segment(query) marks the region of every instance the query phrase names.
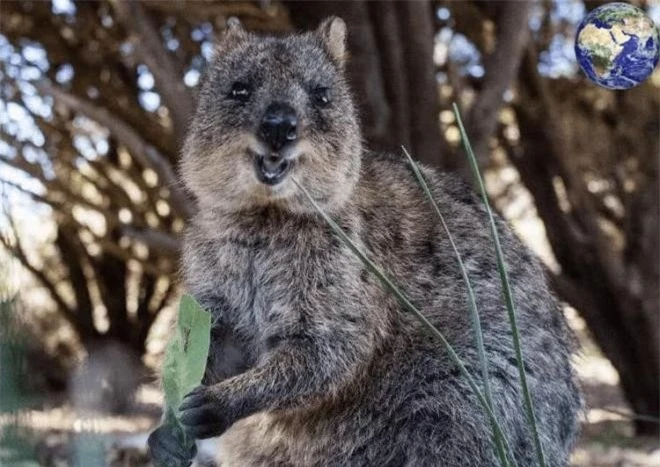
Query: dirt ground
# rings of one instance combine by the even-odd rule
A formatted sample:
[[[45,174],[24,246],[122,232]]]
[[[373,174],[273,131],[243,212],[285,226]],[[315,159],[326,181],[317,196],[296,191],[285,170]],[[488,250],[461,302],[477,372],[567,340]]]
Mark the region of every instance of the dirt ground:
[[[146,436],[157,422],[162,396],[155,387],[143,386],[138,394],[138,401],[131,415],[123,417],[95,416],[87,418],[75,413],[67,401],[53,397],[48,409],[23,412],[17,417],[0,416],[0,426],[5,437],[0,445],[0,465],[23,467],[38,465],[55,466],[150,466],[145,448]],[[660,466],[660,443],[658,439],[634,437],[630,411],[621,394],[616,371],[600,354],[588,337],[581,319],[569,312],[569,320],[581,343],[581,352],[575,359],[575,367],[585,392],[587,406],[582,423],[582,434],[574,453],[571,466],[576,467],[629,467]],[[203,453],[214,446],[208,443],[199,449]],[[8,430],[8,425],[17,425],[16,430]],[[203,459],[198,465],[212,465]]]
[[[588,335],[585,324],[574,311],[569,311],[566,316],[580,343],[580,352],[575,358],[574,365],[585,395],[586,411],[582,424],[582,434],[573,455],[572,467],[625,467],[660,466],[660,439],[647,437],[635,437],[631,417],[631,410],[623,397],[619,384],[618,374],[607,359],[603,357]]]

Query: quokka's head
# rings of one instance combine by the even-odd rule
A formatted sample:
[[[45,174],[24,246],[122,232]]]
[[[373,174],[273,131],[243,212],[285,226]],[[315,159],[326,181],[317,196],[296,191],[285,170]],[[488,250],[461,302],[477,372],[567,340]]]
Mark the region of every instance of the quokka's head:
[[[237,21],[229,21],[200,89],[198,107],[185,144],[181,164],[181,173],[186,186],[197,196],[202,209],[243,210],[261,206],[276,205],[294,212],[313,210],[293,180],[306,187],[321,205],[331,210],[341,205],[350,194],[359,174],[361,143],[356,113],[344,73],[346,54],[346,25],[340,18],[329,18],[314,32],[280,38],[258,36],[245,31]]]

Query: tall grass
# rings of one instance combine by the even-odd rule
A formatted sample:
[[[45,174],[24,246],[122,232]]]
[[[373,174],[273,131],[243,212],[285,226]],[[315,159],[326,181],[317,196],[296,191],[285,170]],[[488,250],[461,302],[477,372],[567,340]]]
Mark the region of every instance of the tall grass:
[[[309,193],[297,180],[293,180],[304,195],[340,239],[362,262],[369,271],[397,298],[404,308],[413,314],[430,334],[439,340],[477,398],[491,424],[496,455],[502,467],[510,467],[516,463],[505,434],[494,413],[492,393],[489,381],[488,363],[484,349],[482,329],[473,289],[459,251],[445,221],[419,168],[404,147],[404,150],[418,182],[435,211],[447,235],[457,260],[468,295],[468,301],[482,376],[483,392],[458,355],[444,336],[407,297],[387,275],[361,251],[342,229],[324,212]],[[546,467],[546,461],[539,435],[535,412],[526,376],[523,353],[520,342],[520,334],[517,324],[516,311],[498,232],[478,165],[461,119],[457,105],[453,103],[453,107],[470,167],[484,202],[489,221],[489,226],[495,247],[497,266],[511,330],[527,422],[532,433],[537,460],[540,467]]]
[[[532,432],[537,460],[540,467],[546,467],[546,462],[544,452],[540,439],[534,407],[528,385],[522,348],[520,342],[520,335],[517,323],[516,312],[506,266],[496,225],[483,180],[473,151],[463,124],[458,107],[454,102],[453,107],[463,143],[472,172],[481,194],[488,214],[490,230],[495,245],[497,265],[510,324],[520,383],[523,394],[523,400],[528,424]]]
[[[493,409],[493,401],[489,378],[488,363],[484,348],[482,328],[473,288],[463,262],[462,257],[454,241],[453,237],[443,216],[437,204],[419,167],[409,154],[405,147],[401,147],[406,156],[416,178],[425,195],[435,211],[438,217],[450,243],[457,261],[461,274],[462,278],[467,290],[469,308],[472,321],[475,339],[482,375],[482,382],[484,390],[484,394],[489,407]],[[494,436],[495,446],[500,460],[506,459],[506,453],[504,445],[498,437]]]
[[[365,266],[381,283],[387,289],[397,298],[404,308],[414,315],[431,335],[439,340],[452,361],[466,380],[483,408],[493,428],[495,446],[502,445],[503,450],[495,449],[502,467],[512,467],[505,453],[511,451],[503,431],[488,401],[456,352],[444,336],[424,315],[377,265],[370,260],[348,236],[321,208],[306,189],[294,178],[292,180],[339,238],[362,262]]]

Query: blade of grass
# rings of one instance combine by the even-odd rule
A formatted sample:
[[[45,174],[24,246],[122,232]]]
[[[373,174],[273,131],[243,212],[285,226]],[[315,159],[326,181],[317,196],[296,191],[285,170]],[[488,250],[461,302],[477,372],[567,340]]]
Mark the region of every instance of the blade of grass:
[[[650,415],[642,414],[620,410],[614,407],[603,407],[599,409],[613,414],[614,414],[633,420],[645,421],[651,423],[660,424],[660,418],[656,417]]]
[[[484,393],[487,402],[491,409],[493,409],[493,401],[489,378],[488,364],[484,348],[482,328],[474,292],[460,253],[454,241],[453,237],[437,204],[419,167],[410,155],[406,148],[402,146],[402,149],[407,158],[419,185],[424,192],[426,197],[433,207],[439,218],[443,228],[448,238],[459,266],[460,271],[467,290],[469,308],[472,321],[478,355],[481,368]],[[495,438],[496,444],[500,457],[505,456],[504,446],[496,436]]]
[[[424,326],[431,335],[439,339],[451,359],[465,379],[477,397],[493,427],[495,435],[503,445],[507,446],[508,452],[512,452],[509,447],[503,431],[486,399],[473,378],[451,345],[440,331],[425,317],[423,313],[414,306],[407,297],[376,264],[367,257],[348,236],[320,207],[306,189],[293,177],[293,181],[316,210],[340,239],[362,262],[373,275],[377,277],[383,286],[391,292],[408,311],[412,313]],[[510,467],[511,465],[506,456],[499,459],[503,467]]]
[[[537,459],[540,466],[545,467],[546,461],[539,435],[534,407],[527,381],[523,353],[521,346],[515,308],[498,232],[483,180],[474,154],[462,121],[457,104],[453,102],[453,108],[469,163],[481,194],[488,214],[490,228],[495,246],[498,270],[501,282],[512,333],[512,338],[516,356],[520,382],[523,393],[523,399],[528,423],[532,431]]]

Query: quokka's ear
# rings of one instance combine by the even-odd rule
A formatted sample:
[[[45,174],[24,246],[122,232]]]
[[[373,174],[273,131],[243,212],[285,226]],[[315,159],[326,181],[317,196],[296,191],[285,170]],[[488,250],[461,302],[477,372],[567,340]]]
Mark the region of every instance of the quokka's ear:
[[[346,45],[347,35],[347,30],[345,22],[341,18],[332,16],[328,18],[321,23],[316,32],[318,34],[331,57],[339,66],[343,68],[347,57],[347,49]]]
[[[216,45],[216,51],[221,54],[227,52],[237,45],[241,43],[247,39],[248,33],[240,22],[238,18],[234,17],[229,17],[226,22],[226,27]]]

